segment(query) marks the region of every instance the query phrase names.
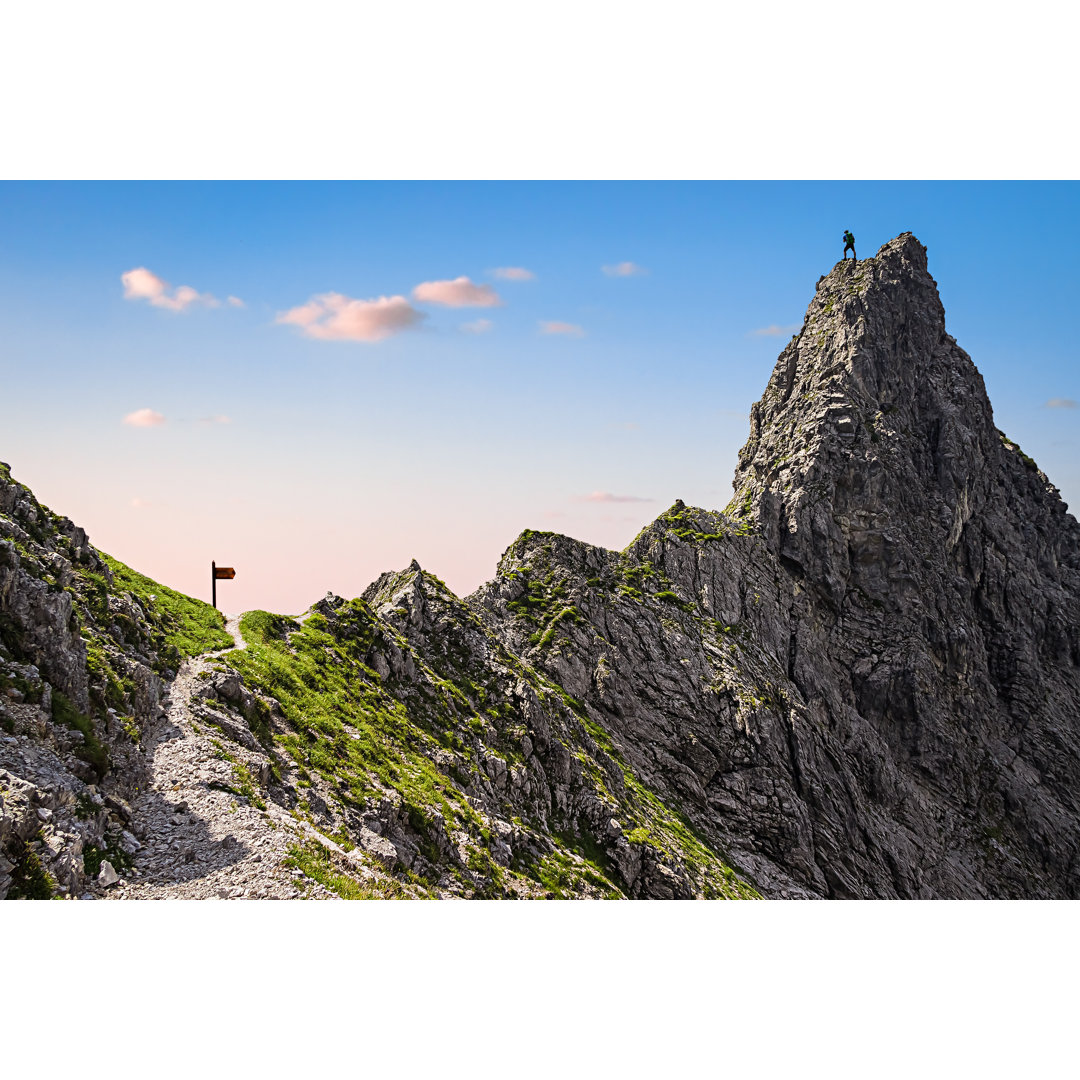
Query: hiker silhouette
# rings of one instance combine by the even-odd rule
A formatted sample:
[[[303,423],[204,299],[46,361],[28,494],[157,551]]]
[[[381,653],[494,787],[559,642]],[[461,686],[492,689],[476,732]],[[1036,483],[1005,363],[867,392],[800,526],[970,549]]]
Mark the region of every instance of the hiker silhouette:
[[[843,236],[843,239],[845,244],[843,257],[846,262],[847,251],[850,249],[853,259],[857,261],[854,244],[855,240],[853,235],[850,230],[846,230]]]

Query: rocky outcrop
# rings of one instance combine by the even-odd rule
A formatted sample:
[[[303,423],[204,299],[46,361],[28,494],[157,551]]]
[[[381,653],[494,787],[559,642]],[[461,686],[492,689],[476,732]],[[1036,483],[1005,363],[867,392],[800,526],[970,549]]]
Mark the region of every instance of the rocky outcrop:
[[[729,848],[767,894],[849,897],[1077,896],[1080,780],[1080,529],[1045,476],[994,425],[984,385],[969,357],[945,331],[944,313],[920,243],[905,233],[868,260],[840,264],[820,281],[801,330],[784,350],[752,419],[727,515],[673,507],[618,557],[560,538],[526,535],[504,555],[497,579],[470,600],[528,660],[594,708],[621,748],[664,790],[680,796],[696,825]],[[522,582],[548,579],[579,616],[530,639],[521,602]]]

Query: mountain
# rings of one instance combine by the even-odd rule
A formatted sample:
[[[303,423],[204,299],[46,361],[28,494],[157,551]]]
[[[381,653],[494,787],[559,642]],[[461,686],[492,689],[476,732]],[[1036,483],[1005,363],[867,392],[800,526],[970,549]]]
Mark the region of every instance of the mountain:
[[[944,312],[921,243],[904,233],[867,260],[838,263],[818,284],[802,327],[780,355],[740,455],[731,503],[723,513],[674,504],[620,553],[528,529],[504,553],[493,580],[463,600],[418,565],[382,576],[353,601],[328,595],[299,619],[252,611],[227,626],[213,609],[163,588],[94,550],[83,533],[0,472],[0,701],[0,894],[143,896],[1076,897],[1080,892],[1080,528],[1036,464],[997,429],[980,373],[945,329]]]

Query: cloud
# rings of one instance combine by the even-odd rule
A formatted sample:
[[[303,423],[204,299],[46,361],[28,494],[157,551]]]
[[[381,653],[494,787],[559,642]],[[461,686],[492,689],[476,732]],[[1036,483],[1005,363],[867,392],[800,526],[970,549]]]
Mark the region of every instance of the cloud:
[[[573,497],[573,501],[605,504],[626,503],[643,503],[654,502],[654,499],[632,495],[618,495],[606,492],[595,491],[587,495]]]
[[[609,265],[605,265],[601,268],[604,274],[611,277],[623,277],[643,275],[649,273],[644,268],[630,261],[625,261],[615,264]]]
[[[555,335],[565,335],[579,337],[584,336],[585,332],[581,326],[564,322],[556,321],[540,321],[539,325],[541,333]]]
[[[500,306],[504,303],[491,286],[473,283],[468,277],[464,276],[451,280],[424,282],[414,288],[412,294],[415,301],[423,303],[430,303],[450,307],[489,307]]]
[[[245,302],[240,298],[232,295],[229,295],[226,300],[227,304],[230,306],[238,308],[245,308],[246,306]]]
[[[164,425],[167,419],[160,413],[148,408],[142,408],[125,415],[122,422],[127,425],[135,427],[151,427]]]
[[[1078,407],[1078,403],[1074,400],[1065,398],[1055,398],[1048,400],[1043,407],[1052,408],[1074,409]]]
[[[483,334],[491,331],[495,324],[490,320],[482,318],[472,322],[461,324],[460,329],[464,332],[472,334]]]
[[[359,300],[331,292],[312,297],[307,303],[278,314],[276,323],[299,326],[306,336],[320,340],[341,340],[375,342],[412,327],[426,317],[412,307],[405,297],[398,295],[369,300]]]
[[[210,294],[201,294],[189,286],[179,286],[174,289],[169,283],[144,267],[138,267],[122,273],[121,278],[124,288],[124,298],[132,300],[146,300],[152,305],[181,313],[195,303],[210,307],[220,307],[219,301]]]
[[[145,500],[137,496],[131,498],[129,505],[133,508],[144,508],[147,504]]]
[[[608,425],[609,430],[635,431],[640,429],[640,425],[636,422],[616,422]]]
[[[201,426],[222,425],[226,425],[232,422],[229,416],[222,414],[201,418],[196,422]]]
[[[799,330],[801,324],[796,324],[788,326],[780,326],[775,323],[770,326],[750,331],[747,336],[764,337],[777,337],[789,335]]]
[[[495,269],[491,272],[494,277],[501,280],[516,281],[530,281],[536,279],[536,275],[531,271],[525,268],[519,267],[501,267]]]

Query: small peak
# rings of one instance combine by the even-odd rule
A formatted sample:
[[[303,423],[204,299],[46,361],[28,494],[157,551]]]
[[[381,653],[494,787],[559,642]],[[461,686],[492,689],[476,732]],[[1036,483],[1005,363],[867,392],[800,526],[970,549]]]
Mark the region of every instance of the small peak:
[[[875,258],[886,262],[897,257],[903,262],[913,264],[915,268],[923,272],[927,272],[927,249],[910,231],[906,231],[881,246]]]
[[[410,563],[407,569],[410,571],[419,573],[423,570],[417,560],[413,558]]]

